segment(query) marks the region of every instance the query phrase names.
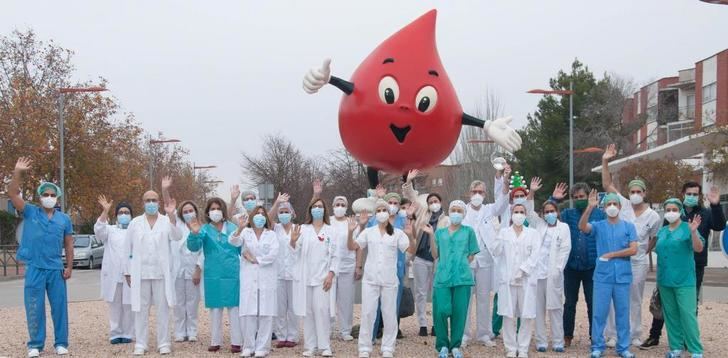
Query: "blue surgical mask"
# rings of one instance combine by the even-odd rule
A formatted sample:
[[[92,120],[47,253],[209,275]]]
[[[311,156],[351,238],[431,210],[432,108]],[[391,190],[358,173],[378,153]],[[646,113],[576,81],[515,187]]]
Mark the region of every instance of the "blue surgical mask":
[[[145,213],[148,215],[156,215],[158,212],[159,207],[159,203],[157,202],[146,202],[144,205]]]
[[[282,213],[277,215],[280,223],[284,225],[289,224],[292,218],[292,214],[290,213]]]
[[[557,215],[555,212],[551,212],[544,215],[544,218],[546,222],[550,225],[555,225],[557,221]]]
[[[189,223],[194,219],[196,218],[196,213],[194,212],[190,212],[186,213],[183,213],[183,218],[185,222],[185,223]]]
[[[449,214],[450,221],[454,224],[457,225],[461,224],[463,219],[463,214],[458,212],[454,212]]]
[[[524,205],[526,202],[528,200],[524,197],[513,198],[513,202],[514,206],[516,204]]]
[[[398,216],[401,218],[405,218],[407,217],[407,213],[406,210],[404,210],[400,209],[398,212]]]
[[[261,214],[256,214],[253,218],[253,222],[256,228],[261,228],[265,225],[267,220],[265,216]]]
[[[131,215],[127,214],[121,214],[117,216],[117,222],[122,226],[126,226],[130,223],[131,219]]]
[[[247,200],[243,202],[243,205],[246,210],[247,211],[251,211],[255,208],[257,203],[256,200],[252,199],[251,200]]]
[[[698,196],[686,195],[685,194],[683,204],[687,207],[694,207],[698,206]]]
[[[311,214],[313,219],[316,220],[322,220],[324,215],[324,209],[319,207],[315,207],[311,209]]]

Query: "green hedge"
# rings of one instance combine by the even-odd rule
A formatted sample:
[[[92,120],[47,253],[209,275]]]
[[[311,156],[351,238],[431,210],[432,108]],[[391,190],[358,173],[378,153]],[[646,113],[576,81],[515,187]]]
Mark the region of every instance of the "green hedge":
[[[5,211],[0,211],[0,245],[13,245],[17,244],[16,237],[16,228],[21,219]]]

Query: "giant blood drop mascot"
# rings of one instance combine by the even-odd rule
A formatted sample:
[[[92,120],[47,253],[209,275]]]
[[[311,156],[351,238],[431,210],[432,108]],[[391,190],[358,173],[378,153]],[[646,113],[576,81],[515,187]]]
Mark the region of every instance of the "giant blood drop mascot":
[[[330,75],[330,60],[325,60],[321,69],[311,69],[303,79],[303,88],[308,93],[315,93],[328,82],[344,92],[339,111],[339,129],[344,145],[353,156],[367,166],[371,186],[376,185],[378,170],[402,174],[411,169],[420,169],[433,167],[445,160],[457,142],[462,125],[472,125],[484,128],[488,136],[507,151],[514,152],[520,148],[522,138],[508,125],[510,117],[487,122],[464,113],[437,51],[435,37],[436,10],[431,10],[390,37],[377,47],[357,68],[350,82]]]

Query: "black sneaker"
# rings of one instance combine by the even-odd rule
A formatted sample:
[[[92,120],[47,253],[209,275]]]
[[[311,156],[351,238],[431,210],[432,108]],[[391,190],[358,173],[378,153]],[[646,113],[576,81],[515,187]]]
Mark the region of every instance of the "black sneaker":
[[[657,338],[649,337],[648,339],[644,341],[642,345],[639,346],[640,349],[645,350],[649,350],[653,348],[654,347],[659,345],[659,339]]]
[[[436,336],[435,331],[434,325],[433,327],[432,325],[431,332],[431,336]]]
[[[275,333],[272,333],[272,335],[271,339],[275,341],[276,339],[277,341],[277,337]]]
[[[401,339],[405,338],[400,329],[399,328],[397,334],[396,339]]]
[[[428,335],[427,328],[425,327],[420,327],[418,336],[426,337]]]

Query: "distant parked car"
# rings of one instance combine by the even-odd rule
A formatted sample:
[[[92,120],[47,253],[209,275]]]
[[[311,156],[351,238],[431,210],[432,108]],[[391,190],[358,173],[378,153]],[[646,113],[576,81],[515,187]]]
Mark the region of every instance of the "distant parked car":
[[[101,266],[104,250],[103,243],[97,239],[94,235],[73,235],[74,241],[74,254],[73,267],[85,267],[91,269],[97,266]],[[62,254],[65,266],[65,248]]]

